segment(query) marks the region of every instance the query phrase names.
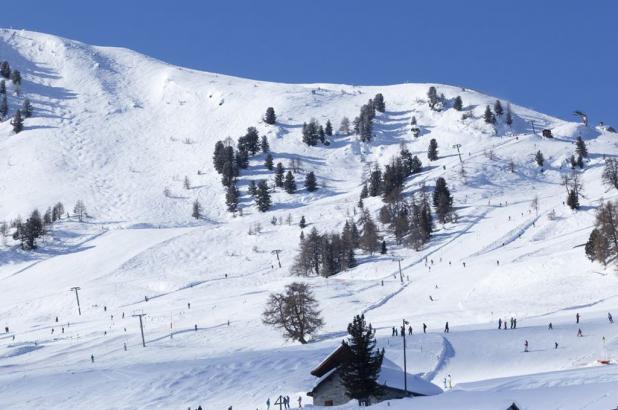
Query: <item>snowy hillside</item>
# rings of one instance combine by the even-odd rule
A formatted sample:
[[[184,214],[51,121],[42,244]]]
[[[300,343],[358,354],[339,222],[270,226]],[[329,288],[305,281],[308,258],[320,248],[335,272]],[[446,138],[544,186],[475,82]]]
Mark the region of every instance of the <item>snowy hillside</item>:
[[[376,87],[326,84],[293,85],[261,82],[175,67],[128,50],[93,46],[40,33],[0,30],[0,57],[22,72],[21,96],[8,87],[10,116],[27,96],[35,108],[23,131],[15,135],[8,120],[0,123],[0,220],[8,221],[62,201],[70,212],[76,200],[84,200],[89,218],[80,223],[75,217],[59,220],[34,252],[21,250],[11,238],[0,245],[0,325],[10,330],[0,335],[0,408],[182,409],[200,404],[205,408],[266,409],[265,400],[283,394],[312,403],[305,395],[317,381],[309,371],[340,344],[354,315],[364,313],[373,326],[390,362],[402,366],[401,339],[391,337],[391,328],[407,318],[415,330],[407,345],[408,371],[442,387],[444,378],[451,374],[454,388],[438,396],[390,402],[392,408],[437,408],[496,409],[517,402],[521,408],[610,408],[618,405],[618,373],[613,365],[599,366],[598,359],[617,360],[618,328],[607,321],[607,312],[618,312],[618,281],[613,268],[588,261],[583,248],[593,226],[596,206],[617,195],[600,182],[605,158],[618,155],[617,134],[551,117],[511,103],[513,126],[485,124],[483,113],[497,98],[459,87],[435,85],[448,102],[461,95],[468,120],[457,109],[431,110],[427,103],[428,84],[406,84]],[[443,225],[438,223],[431,240],[419,251],[395,243],[392,233],[379,224],[389,248],[388,254],[357,253],[358,266],[334,276],[302,278],[313,286],[326,326],[306,346],[283,339],[278,331],[262,324],[260,317],[269,294],[298,279],[289,272],[298,251],[301,215],[320,232],[341,231],[346,218],[357,218],[359,193],[374,164],[386,165],[404,144],[424,162],[422,172],[406,179],[406,195],[444,176],[453,195],[457,220]],[[301,161],[297,183],[313,170],[320,188],[311,194],[302,188],[292,196],[277,188],[270,211],[261,214],[245,192],[250,180],[271,179],[275,175],[264,167],[265,153],[254,156],[240,177],[242,217],[226,212],[225,189],[212,163],[215,141],[242,136],[252,126],[268,138],[275,162]],[[329,119],[337,129],[343,116],[353,119],[375,93],[383,93],[387,110],[375,116],[373,141],[364,144],[356,135],[335,134],[328,145],[308,146],[302,143],[302,124],[314,118],[323,124]],[[571,175],[570,158],[580,135],[590,151],[580,175],[583,189],[578,212],[567,207],[562,175]],[[383,199],[368,197],[363,203],[376,219]],[[432,137],[438,141],[439,159],[429,162],[426,150]],[[517,317],[517,329],[497,330],[497,320]],[[272,126],[261,120],[267,107],[274,107],[279,120]],[[194,200],[201,202],[205,215],[198,222],[190,216]],[[137,313],[145,313],[146,348],[142,347]],[[69,288],[80,286],[81,317]],[[409,128],[413,116],[421,129],[416,139]],[[546,157],[543,169],[533,159],[538,150]],[[554,139],[540,137],[541,129],[552,129]],[[530,343],[530,353],[522,353],[525,339]],[[280,250],[281,269],[272,250]],[[460,173],[459,143],[465,175]],[[404,280],[400,281],[398,263],[400,257]],[[446,320],[452,332],[441,333]],[[257,223],[262,232],[249,234]],[[530,206],[536,196],[538,211]],[[425,322],[429,333],[419,332]],[[182,187],[186,176],[191,188]]]

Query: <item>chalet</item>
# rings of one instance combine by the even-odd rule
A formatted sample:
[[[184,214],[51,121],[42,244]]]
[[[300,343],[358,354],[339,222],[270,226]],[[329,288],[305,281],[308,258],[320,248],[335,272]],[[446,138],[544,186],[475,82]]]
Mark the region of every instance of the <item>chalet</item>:
[[[316,368],[311,371],[312,375],[319,378],[312,391],[307,393],[313,400],[314,405],[321,406],[334,406],[347,403],[350,399],[346,394],[340,375],[340,366],[351,358],[351,353],[347,345],[342,344],[319,364]],[[383,387],[383,395],[369,398],[369,403],[376,403],[387,400],[418,396],[434,395],[443,392],[440,388],[416,375],[406,374],[407,380],[407,392],[404,388],[403,370],[385,357],[383,363],[378,381]]]

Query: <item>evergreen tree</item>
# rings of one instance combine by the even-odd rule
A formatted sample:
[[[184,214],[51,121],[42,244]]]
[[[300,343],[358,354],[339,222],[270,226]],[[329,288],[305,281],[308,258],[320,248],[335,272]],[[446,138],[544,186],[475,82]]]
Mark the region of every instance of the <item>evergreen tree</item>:
[[[270,152],[266,156],[265,162],[264,165],[269,171],[272,171],[273,169],[273,158]]]
[[[22,109],[21,107],[22,114],[24,118],[29,118],[32,116],[33,112],[33,108],[31,103],[29,99],[25,98],[22,104]]]
[[[16,134],[22,131],[23,129],[23,121],[21,115],[21,113],[18,109],[15,113],[13,120],[11,122],[12,127],[13,125],[13,130]]]
[[[240,149],[236,151],[235,159],[235,163],[238,168],[243,169],[247,169],[249,165],[249,153],[246,149],[245,147],[241,147]]]
[[[22,79],[20,71],[17,70],[13,70],[11,74],[11,80],[16,87],[19,87],[21,84]]]
[[[373,197],[373,196],[377,196],[381,194],[382,184],[382,173],[377,164],[376,164],[370,175],[369,184],[369,195]]]
[[[299,222],[299,226],[302,230],[303,229],[306,227],[306,221],[304,216],[305,215],[301,216],[301,218]]]
[[[384,113],[385,111],[385,104],[383,95],[381,93],[377,93],[373,100],[373,107],[374,107],[376,111]]]
[[[463,107],[463,102],[461,97],[459,96],[457,96],[454,101],[453,106],[454,109],[458,111],[462,111]]]
[[[247,190],[247,192],[251,197],[255,198],[257,194],[257,186],[255,182],[255,180],[251,180],[249,183]]]
[[[6,79],[9,79],[11,74],[10,66],[8,62],[7,61],[3,61],[0,65],[0,75]]]
[[[535,159],[535,160],[537,164],[541,167],[543,167],[544,163],[544,157],[541,151],[540,150],[536,152]]]
[[[316,178],[314,172],[310,171],[306,176],[304,185],[308,192],[313,192],[318,189],[317,188],[317,183]]]
[[[581,137],[582,136],[578,136],[576,142],[576,153],[581,156],[585,158],[588,157],[588,151],[585,143]]]
[[[485,124],[486,123],[491,124],[495,124],[496,121],[495,118],[494,114],[493,114],[489,105],[487,105],[486,108],[484,115]]]
[[[227,187],[226,196],[226,204],[228,212],[236,212],[238,209],[239,197],[240,195],[238,189],[235,184],[231,184]]]
[[[257,189],[256,204],[258,208],[261,212],[265,212],[269,210],[271,206],[271,199],[268,186],[265,180],[261,180],[258,184]]]
[[[52,224],[53,223],[52,214],[52,210],[49,206],[43,216],[43,224],[44,226],[48,226]]]
[[[369,214],[367,214],[363,226],[363,230],[362,234],[360,238],[360,247],[371,254],[375,253],[380,247],[378,240],[378,230],[376,225]]]
[[[259,150],[259,144],[258,146],[259,138],[258,130],[254,127],[248,127],[247,132],[244,137],[245,142],[247,151],[252,155],[255,155]]]
[[[223,166],[221,174],[222,174],[222,179],[221,181],[224,186],[228,187],[232,184],[234,180],[237,175],[237,170],[238,168],[235,162],[231,162],[230,160],[226,160]]]
[[[275,111],[273,107],[268,107],[265,115],[264,120],[267,124],[271,124],[271,125],[276,123],[276,116]]]
[[[58,202],[53,206],[52,211],[52,222],[54,222],[62,218],[62,216],[64,213],[64,207],[62,203]]]
[[[8,113],[8,103],[6,94],[2,94],[2,97],[0,101],[0,120],[4,119]]]
[[[333,135],[333,128],[331,123],[330,120],[327,120],[324,130],[325,134],[330,137],[331,136]]]
[[[295,193],[296,189],[296,185],[294,176],[290,170],[286,174],[285,179],[283,185],[284,189],[288,194],[292,194]]]
[[[196,219],[200,219],[202,215],[202,207],[199,201],[197,199],[193,202],[192,213],[192,217]]]
[[[360,198],[363,199],[367,198],[369,195],[369,193],[368,188],[366,182],[364,185],[363,183],[363,188],[361,189]],[[618,177],[617,180],[618,181]],[[617,183],[618,186],[618,182]],[[617,188],[618,190],[618,187]]]
[[[427,153],[429,161],[434,161],[438,159],[438,145],[436,139],[431,139],[430,142],[428,149],[428,153]]]
[[[318,123],[315,119],[311,119],[309,123],[304,123],[302,130],[302,141],[309,146],[315,146],[320,138],[319,133],[319,127],[320,127]]]
[[[415,116],[412,116],[411,123],[412,126],[416,126],[417,124],[417,120]]]
[[[503,108],[500,100],[496,100],[495,104],[494,105],[494,111],[497,116],[501,116],[503,113]]]
[[[584,167],[584,163],[582,155],[578,155],[577,160],[577,166],[581,169],[585,168]]]
[[[370,324],[366,325],[364,315],[354,317],[353,322],[349,324],[347,329],[349,336],[348,340],[343,342],[349,351],[349,360],[344,361],[341,366],[341,379],[347,396],[358,401],[359,405],[364,404],[369,404],[370,396],[382,396],[383,390],[378,382],[378,380],[384,356],[384,350],[380,351],[376,348],[375,331]]]
[[[260,143],[261,151],[264,153],[266,153],[270,151],[270,149],[268,139],[266,136],[262,136],[261,139],[261,145]]]
[[[36,240],[44,233],[43,224],[39,211],[35,209],[32,213],[30,217],[26,220],[25,224],[18,227],[18,235],[21,242],[22,249],[27,250],[31,250],[36,248]]]
[[[284,179],[285,168],[283,166],[281,162],[278,162],[276,167],[275,174],[275,186],[279,187],[283,187]]]
[[[428,102],[429,106],[432,110],[435,109],[436,105],[438,104],[439,100],[435,86],[431,86],[429,89],[427,94],[428,98]]]
[[[0,80],[0,94],[6,94],[6,84],[5,80]]]
[[[578,198],[578,195],[575,189],[570,189],[568,192],[567,200],[567,204],[570,208],[574,210],[579,209],[580,206]]]
[[[318,130],[318,139],[324,144],[326,143],[326,139],[325,137],[326,135],[324,129],[322,125],[319,125]]]
[[[512,126],[513,120],[510,105],[511,104],[507,105],[506,119],[505,120],[506,124],[510,127]]]
[[[433,193],[433,204],[436,210],[436,214],[438,219],[441,223],[445,223],[451,220],[452,212],[453,212],[452,205],[453,200],[444,178],[440,176],[436,181],[436,186]]]
[[[381,248],[381,252],[379,253],[383,254],[387,254],[387,248],[385,240],[383,240],[382,243]]]

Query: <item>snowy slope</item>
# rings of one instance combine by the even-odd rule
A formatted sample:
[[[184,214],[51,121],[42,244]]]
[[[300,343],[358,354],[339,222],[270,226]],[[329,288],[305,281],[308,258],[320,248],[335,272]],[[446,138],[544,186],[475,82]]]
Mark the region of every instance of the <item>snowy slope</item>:
[[[457,110],[430,111],[425,100],[429,83],[372,87],[325,84],[297,85],[268,83],[178,68],[124,49],[98,47],[34,32],[1,30],[0,55],[23,73],[23,96],[10,96],[11,113],[25,96],[32,100],[36,111],[21,134],[13,134],[7,120],[0,127],[0,221],[63,201],[67,207],[82,198],[91,217],[84,223],[62,220],[39,250],[28,254],[10,245],[0,245],[0,324],[11,329],[0,337],[0,408],[185,408],[200,403],[207,408],[263,409],[267,397],[304,395],[316,382],[308,372],[339,344],[352,317],[362,311],[374,325],[392,363],[401,364],[401,340],[389,337],[391,328],[407,318],[416,331],[426,322],[430,333],[408,339],[408,370],[439,385],[450,373],[456,388],[437,397],[414,399],[419,408],[501,408],[516,400],[528,408],[603,408],[618,405],[616,369],[595,365],[598,359],[617,357],[618,331],[605,320],[608,311],[618,311],[618,287],[614,270],[587,261],[581,246],[588,237],[599,201],[617,196],[599,183],[605,157],[618,154],[614,133],[553,118],[513,104],[514,128],[498,125],[497,133],[483,122],[482,113],[496,98],[458,87],[435,85],[450,100],[459,94],[474,117],[463,122]],[[278,332],[261,325],[260,314],[269,293],[296,279],[288,273],[298,246],[300,215],[321,231],[341,230],[345,218],[354,216],[362,181],[373,164],[387,164],[403,142],[424,161],[424,171],[408,181],[408,192],[443,175],[454,193],[458,222],[439,227],[428,247],[419,252],[396,246],[386,231],[390,255],[358,255],[359,267],[330,278],[310,278],[327,324],[315,341],[303,347],[283,340]],[[212,168],[212,151],[216,140],[241,136],[250,125],[268,136],[275,162],[301,158],[305,172],[314,171],[322,188],[314,193],[273,194],[274,209],[261,215],[244,196],[242,218],[226,213],[220,177]],[[370,145],[359,142],[356,136],[335,136],[330,146],[308,147],[301,143],[301,125],[311,117],[338,125],[343,115],[353,119],[362,104],[379,92],[383,92],[388,110],[375,119],[375,139]],[[584,197],[578,213],[564,207],[565,192],[560,182],[578,135],[584,137],[591,155],[582,174]],[[250,179],[272,178],[259,154],[240,180],[242,192]],[[425,157],[430,138],[437,138],[441,159],[430,164]],[[198,223],[190,220],[191,204],[197,198],[204,206],[206,218]],[[260,121],[267,106],[274,106],[280,120],[273,127]],[[131,314],[145,312],[147,349],[142,348],[138,321]],[[497,331],[497,319],[518,317],[517,330]],[[71,286],[80,286],[83,315],[78,317]],[[423,134],[416,140],[409,131],[412,115],[416,117]],[[576,338],[575,312],[582,313],[584,338]],[[552,127],[555,139],[543,139],[532,131],[532,120],[536,131]],[[532,158],[540,149],[547,162],[543,173]],[[455,144],[461,144],[466,176],[462,178]],[[379,197],[364,201],[373,213],[382,205]],[[397,257],[403,258],[404,285],[397,276]],[[271,225],[273,215],[284,220],[291,214],[294,223]],[[264,227],[259,235],[248,235],[249,227],[258,222]],[[281,249],[282,269],[278,269],[272,249]],[[538,216],[529,206],[535,195],[540,201]],[[190,191],[182,187],[185,175],[193,182]],[[530,341],[531,353],[522,353],[524,339]],[[447,320],[452,333],[441,333]]]

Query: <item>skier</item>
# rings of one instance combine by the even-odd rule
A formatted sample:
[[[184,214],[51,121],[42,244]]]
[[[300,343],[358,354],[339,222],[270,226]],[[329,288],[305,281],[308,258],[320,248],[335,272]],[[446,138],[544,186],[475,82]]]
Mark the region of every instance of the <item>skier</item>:
[[[548,326],[548,330],[553,330],[553,325],[551,321]]]
[[[432,296],[430,294],[429,298],[431,302],[432,301],[433,303],[434,300]]]
[[[518,328],[517,327],[517,320],[515,317],[513,320],[514,329]]]
[[[578,337],[583,337],[583,334],[581,328],[579,328],[577,334]]]
[[[507,324],[506,317],[503,321],[504,325],[504,330],[507,330]]]
[[[527,340],[525,340],[524,347],[525,347],[524,351],[527,352],[528,352],[528,348],[529,344]]]
[[[423,324],[423,333],[426,334],[427,325],[424,323]]]
[[[94,356],[95,355],[91,354],[91,362],[94,363]]]
[[[466,267],[466,263],[464,262],[462,262],[464,269]]]
[[[495,261],[497,262],[497,266],[501,265],[500,264],[499,260]]]
[[[444,390],[448,389],[447,388],[447,379],[448,378],[444,377],[443,382],[444,386]]]
[[[558,342],[555,342],[555,349],[558,349]]]
[[[452,379],[450,373],[448,376],[448,381],[449,389],[452,389]]]
[[[301,408],[302,408],[302,398],[300,395],[298,398],[298,407]]]
[[[396,332],[396,330],[394,326],[392,328],[392,332],[391,336],[395,336]]]
[[[412,326],[409,326],[408,331],[408,335],[412,335],[413,334],[413,330]]]
[[[194,325],[194,330],[197,331],[197,324]]]
[[[191,307],[191,305],[189,301],[187,304],[188,305],[188,309],[192,308]]]
[[[9,333],[9,327],[7,326],[5,326],[5,333]]]
[[[445,325],[444,332],[445,333],[449,333],[449,327],[448,320]]]
[[[123,344],[124,351],[127,351],[127,346],[125,341]]]
[[[576,315],[576,323],[579,324],[580,319],[580,315],[578,312]]]
[[[498,322],[499,324],[498,330],[499,328],[499,331],[502,327],[502,320],[500,317]]]
[[[55,318],[55,319],[56,324],[59,320],[57,315]]]
[[[613,318],[611,314],[611,313],[608,312],[608,319],[611,324],[613,324],[614,323]]]
[[[270,406],[270,398],[267,398],[266,404],[267,406],[267,410],[269,410]]]

